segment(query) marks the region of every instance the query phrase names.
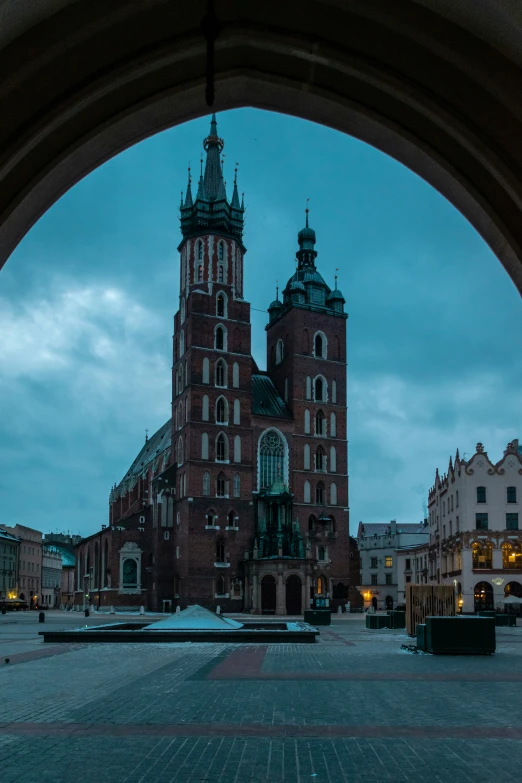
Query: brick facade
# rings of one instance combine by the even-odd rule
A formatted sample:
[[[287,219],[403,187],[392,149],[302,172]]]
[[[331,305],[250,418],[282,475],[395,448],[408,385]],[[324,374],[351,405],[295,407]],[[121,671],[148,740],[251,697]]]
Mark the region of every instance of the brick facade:
[[[344,301],[341,293],[328,287],[315,267],[315,233],[307,225],[299,234],[298,267],[282,296],[270,305],[267,332],[267,372],[259,371],[251,354],[250,306],[243,293],[243,206],[239,201],[236,182],[230,203],[226,197],[219,158],[223,144],[213,120],[210,135],[205,141],[206,165],[193,201],[191,181],[181,206],[180,303],[174,318],[171,420],[147,441],[122,482],[111,491],[109,526],[77,546],[76,604],[90,602],[102,606],[145,606],[156,611],[197,603],[226,611],[298,613],[321,598],[335,607],[347,601],[350,582],[350,542],[348,532],[348,480],[346,426],[346,347]]]

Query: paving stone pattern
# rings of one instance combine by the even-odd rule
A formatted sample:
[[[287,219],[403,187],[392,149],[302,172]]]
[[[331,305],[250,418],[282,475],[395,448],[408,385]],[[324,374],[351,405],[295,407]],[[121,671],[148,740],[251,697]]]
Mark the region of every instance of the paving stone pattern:
[[[522,779],[522,711],[520,693],[522,674],[522,628],[501,629],[496,656],[444,657],[411,654],[400,649],[409,639],[399,632],[367,632],[360,617],[336,618],[316,645],[149,644],[43,645],[31,615],[0,626],[0,777],[1,783],[83,783],[93,781],[117,783],[242,783],[246,781],[278,783],[369,783],[385,781],[404,783],[505,783]],[[78,619],[55,618],[57,625],[78,625]]]

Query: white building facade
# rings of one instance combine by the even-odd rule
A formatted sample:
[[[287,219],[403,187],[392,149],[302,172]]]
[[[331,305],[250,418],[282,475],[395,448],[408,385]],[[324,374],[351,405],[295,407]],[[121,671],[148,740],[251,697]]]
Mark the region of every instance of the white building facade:
[[[460,459],[458,449],[454,461],[450,458],[448,472],[442,476],[436,470],[435,483],[429,493],[428,503],[429,521],[429,542],[427,562],[427,584],[454,584],[459,608],[465,612],[496,608],[505,597],[511,595],[522,597],[522,540],[520,503],[522,499],[522,452],[517,439],[508,444],[501,459],[493,464],[481,443],[477,444],[476,450],[469,460]],[[419,559],[426,554],[418,552]]]
[[[409,576],[408,581],[413,581],[410,574],[404,574],[406,559],[402,560],[402,553],[417,545],[428,545],[429,531],[427,520],[422,522],[401,524],[393,520],[388,523],[359,523],[357,538],[361,563],[361,583],[359,590],[363,596],[365,610],[372,606],[376,611],[391,609],[404,602],[404,585],[398,583]],[[410,561],[407,566],[411,567]]]

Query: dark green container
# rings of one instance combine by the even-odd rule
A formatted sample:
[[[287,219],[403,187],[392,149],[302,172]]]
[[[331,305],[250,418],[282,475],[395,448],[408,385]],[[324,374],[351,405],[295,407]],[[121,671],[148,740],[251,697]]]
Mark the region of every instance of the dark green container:
[[[496,648],[495,631],[495,619],[488,617],[426,617],[426,651],[435,654],[466,654],[473,655],[494,653]]]
[[[516,615],[496,614],[496,626],[511,627],[516,627]]]
[[[394,629],[402,629],[406,628],[406,612],[399,610],[389,610],[388,613],[391,619],[392,625],[390,626]]]
[[[314,626],[323,625],[328,627],[331,623],[331,611],[328,609],[317,609],[313,610],[304,610],[304,622],[308,623]]]
[[[366,628],[369,629],[385,629],[383,628],[392,629],[392,620],[389,615],[375,614],[366,614]]]
[[[417,649],[422,651],[426,651],[426,624],[417,624]]]

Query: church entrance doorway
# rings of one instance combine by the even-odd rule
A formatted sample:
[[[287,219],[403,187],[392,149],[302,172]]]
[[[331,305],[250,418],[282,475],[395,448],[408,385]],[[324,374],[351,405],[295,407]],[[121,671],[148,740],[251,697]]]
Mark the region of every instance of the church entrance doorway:
[[[275,614],[276,608],[276,579],[271,575],[267,575],[263,577],[261,584],[261,609],[262,613],[271,614]]]
[[[302,612],[302,583],[300,577],[296,574],[289,576],[286,582],[286,613],[289,615],[300,615]]]

